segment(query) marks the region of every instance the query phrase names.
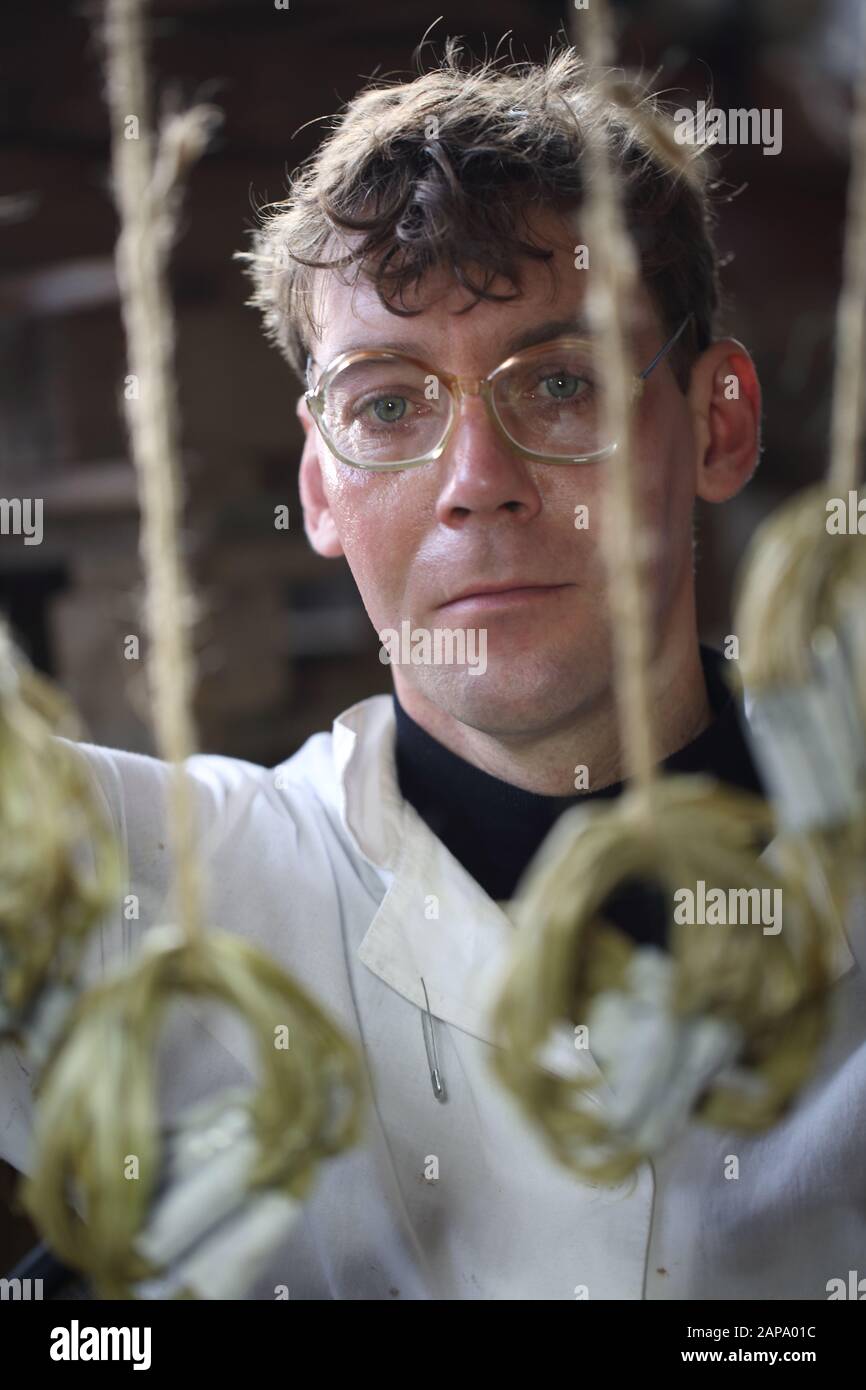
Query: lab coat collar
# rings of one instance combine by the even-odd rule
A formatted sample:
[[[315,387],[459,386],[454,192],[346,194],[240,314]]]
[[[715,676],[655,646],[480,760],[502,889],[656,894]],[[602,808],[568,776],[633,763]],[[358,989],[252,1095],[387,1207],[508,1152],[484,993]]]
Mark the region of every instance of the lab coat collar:
[[[342,821],[360,854],[385,875],[388,886],[383,900],[357,951],[363,965],[421,1010],[425,1007],[424,985],[433,1015],[482,1040],[493,1042],[490,1005],[505,969],[515,928],[504,907],[493,901],[400,794],[395,757],[396,720],[390,695],[378,695],[358,703],[338,717],[333,726],[333,747]],[[833,979],[846,975],[856,962],[840,930],[835,951]]]
[[[407,805],[400,794],[394,752],[396,722],[390,696],[378,695],[359,702],[338,717],[332,727],[334,761],[341,819],[357,850],[375,867],[391,871],[401,856],[403,822]]]
[[[389,885],[384,898],[357,951],[362,964],[420,1009],[425,1008],[424,986],[432,1014],[481,1039],[493,1041],[489,1016],[490,982],[506,960],[514,928],[505,911],[492,900],[400,794],[395,761],[396,723],[391,696],[379,695],[351,707],[334,722],[334,754],[342,820],[359,853],[384,873]]]

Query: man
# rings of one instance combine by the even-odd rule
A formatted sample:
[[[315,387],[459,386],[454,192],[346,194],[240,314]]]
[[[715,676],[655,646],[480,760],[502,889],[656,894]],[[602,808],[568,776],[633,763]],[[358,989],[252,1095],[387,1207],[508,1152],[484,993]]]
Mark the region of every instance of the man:
[[[600,121],[618,160],[644,278],[630,313],[630,355],[640,382],[634,426],[642,532],[646,539],[652,700],[659,754],[671,770],[711,772],[743,788],[759,786],[716,658],[697,643],[691,522],[695,500],[726,502],[750,479],[759,455],[760,394],[754,367],[742,343],[713,337],[718,285],[706,193],[697,165],[673,175],[633,123],[586,84],[575,54],[563,51],[542,67],[463,69],[451,48],[438,72],[356,96],[285,202],[267,210],[248,261],[268,332],[305,383],[297,409],[306,434],[299,476],[307,537],[322,556],[346,556],[376,632],[411,631],[416,663],[391,643],[395,694],[362,701],[275,770],[212,755],[191,759],[208,868],[209,922],[256,940],[304,984],[362,1049],[372,1092],[363,1145],[324,1166],[297,1233],[250,1292],[252,1297],[395,1299],[819,1298],[861,1258],[866,1230],[854,1155],[864,1087],[855,1095],[852,1059],[866,1032],[861,978],[847,950],[839,963],[837,1024],[819,1074],[788,1119],[764,1136],[735,1136],[692,1125],[667,1155],[615,1189],[580,1182],[556,1164],[491,1074],[490,986],[507,956],[513,929],[504,906],[555,819],[577,800],[618,795],[623,772],[613,688],[611,625],[598,537],[609,440],[598,416],[597,356],[584,321],[593,250],[579,236],[586,127]],[[81,747],[128,854],[139,918],[106,923],[90,968],[133,954],[142,931],[167,913],[166,768],[153,758]],[[166,1118],[222,1085],[249,1083],[256,1063],[230,1019],[182,1014],[171,1035],[162,1096]],[[4,1156],[26,1169],[30,1087],[6,1052]],[[612,903],[612,914],[635,938],[663,943],[664,924],[639,889]]]

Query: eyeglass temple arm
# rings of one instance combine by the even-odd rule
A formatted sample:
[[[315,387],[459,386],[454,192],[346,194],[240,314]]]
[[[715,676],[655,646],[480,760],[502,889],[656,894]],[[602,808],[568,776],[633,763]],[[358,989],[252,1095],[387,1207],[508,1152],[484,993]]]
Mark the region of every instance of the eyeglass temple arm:
[[[678,340],[693,317],[691,311],[682,322],[676,331],[658,351],[650,363],[639,375],[641,380],[645,380],[661,359],[671,350]]]

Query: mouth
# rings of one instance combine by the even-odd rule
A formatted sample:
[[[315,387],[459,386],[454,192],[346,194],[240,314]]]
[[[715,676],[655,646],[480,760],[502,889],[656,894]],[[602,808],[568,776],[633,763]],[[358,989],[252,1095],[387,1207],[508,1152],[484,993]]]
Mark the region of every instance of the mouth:
[[[470,609],[485,611],[492,611],[520,605],[535,605],[548,601],[574,585],[568,584],[537,585],[533,584],[479,585],[477,589],[468,590],[441,604],[438,611],[457,613]]]

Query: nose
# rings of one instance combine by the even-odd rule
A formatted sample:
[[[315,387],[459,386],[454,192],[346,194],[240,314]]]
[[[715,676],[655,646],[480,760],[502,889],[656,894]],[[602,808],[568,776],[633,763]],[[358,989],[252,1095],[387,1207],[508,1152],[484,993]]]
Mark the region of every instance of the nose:
[[[460,399],[454,432],[440,461],[442,482],[437,503],[437,515],[440,521],[451,526],[465,525],[471,518],[509,515],[526,524],[540,511],[541,498],[528,463],[512,449],[496,428],[483,399],[477,394],[463,394]]]

